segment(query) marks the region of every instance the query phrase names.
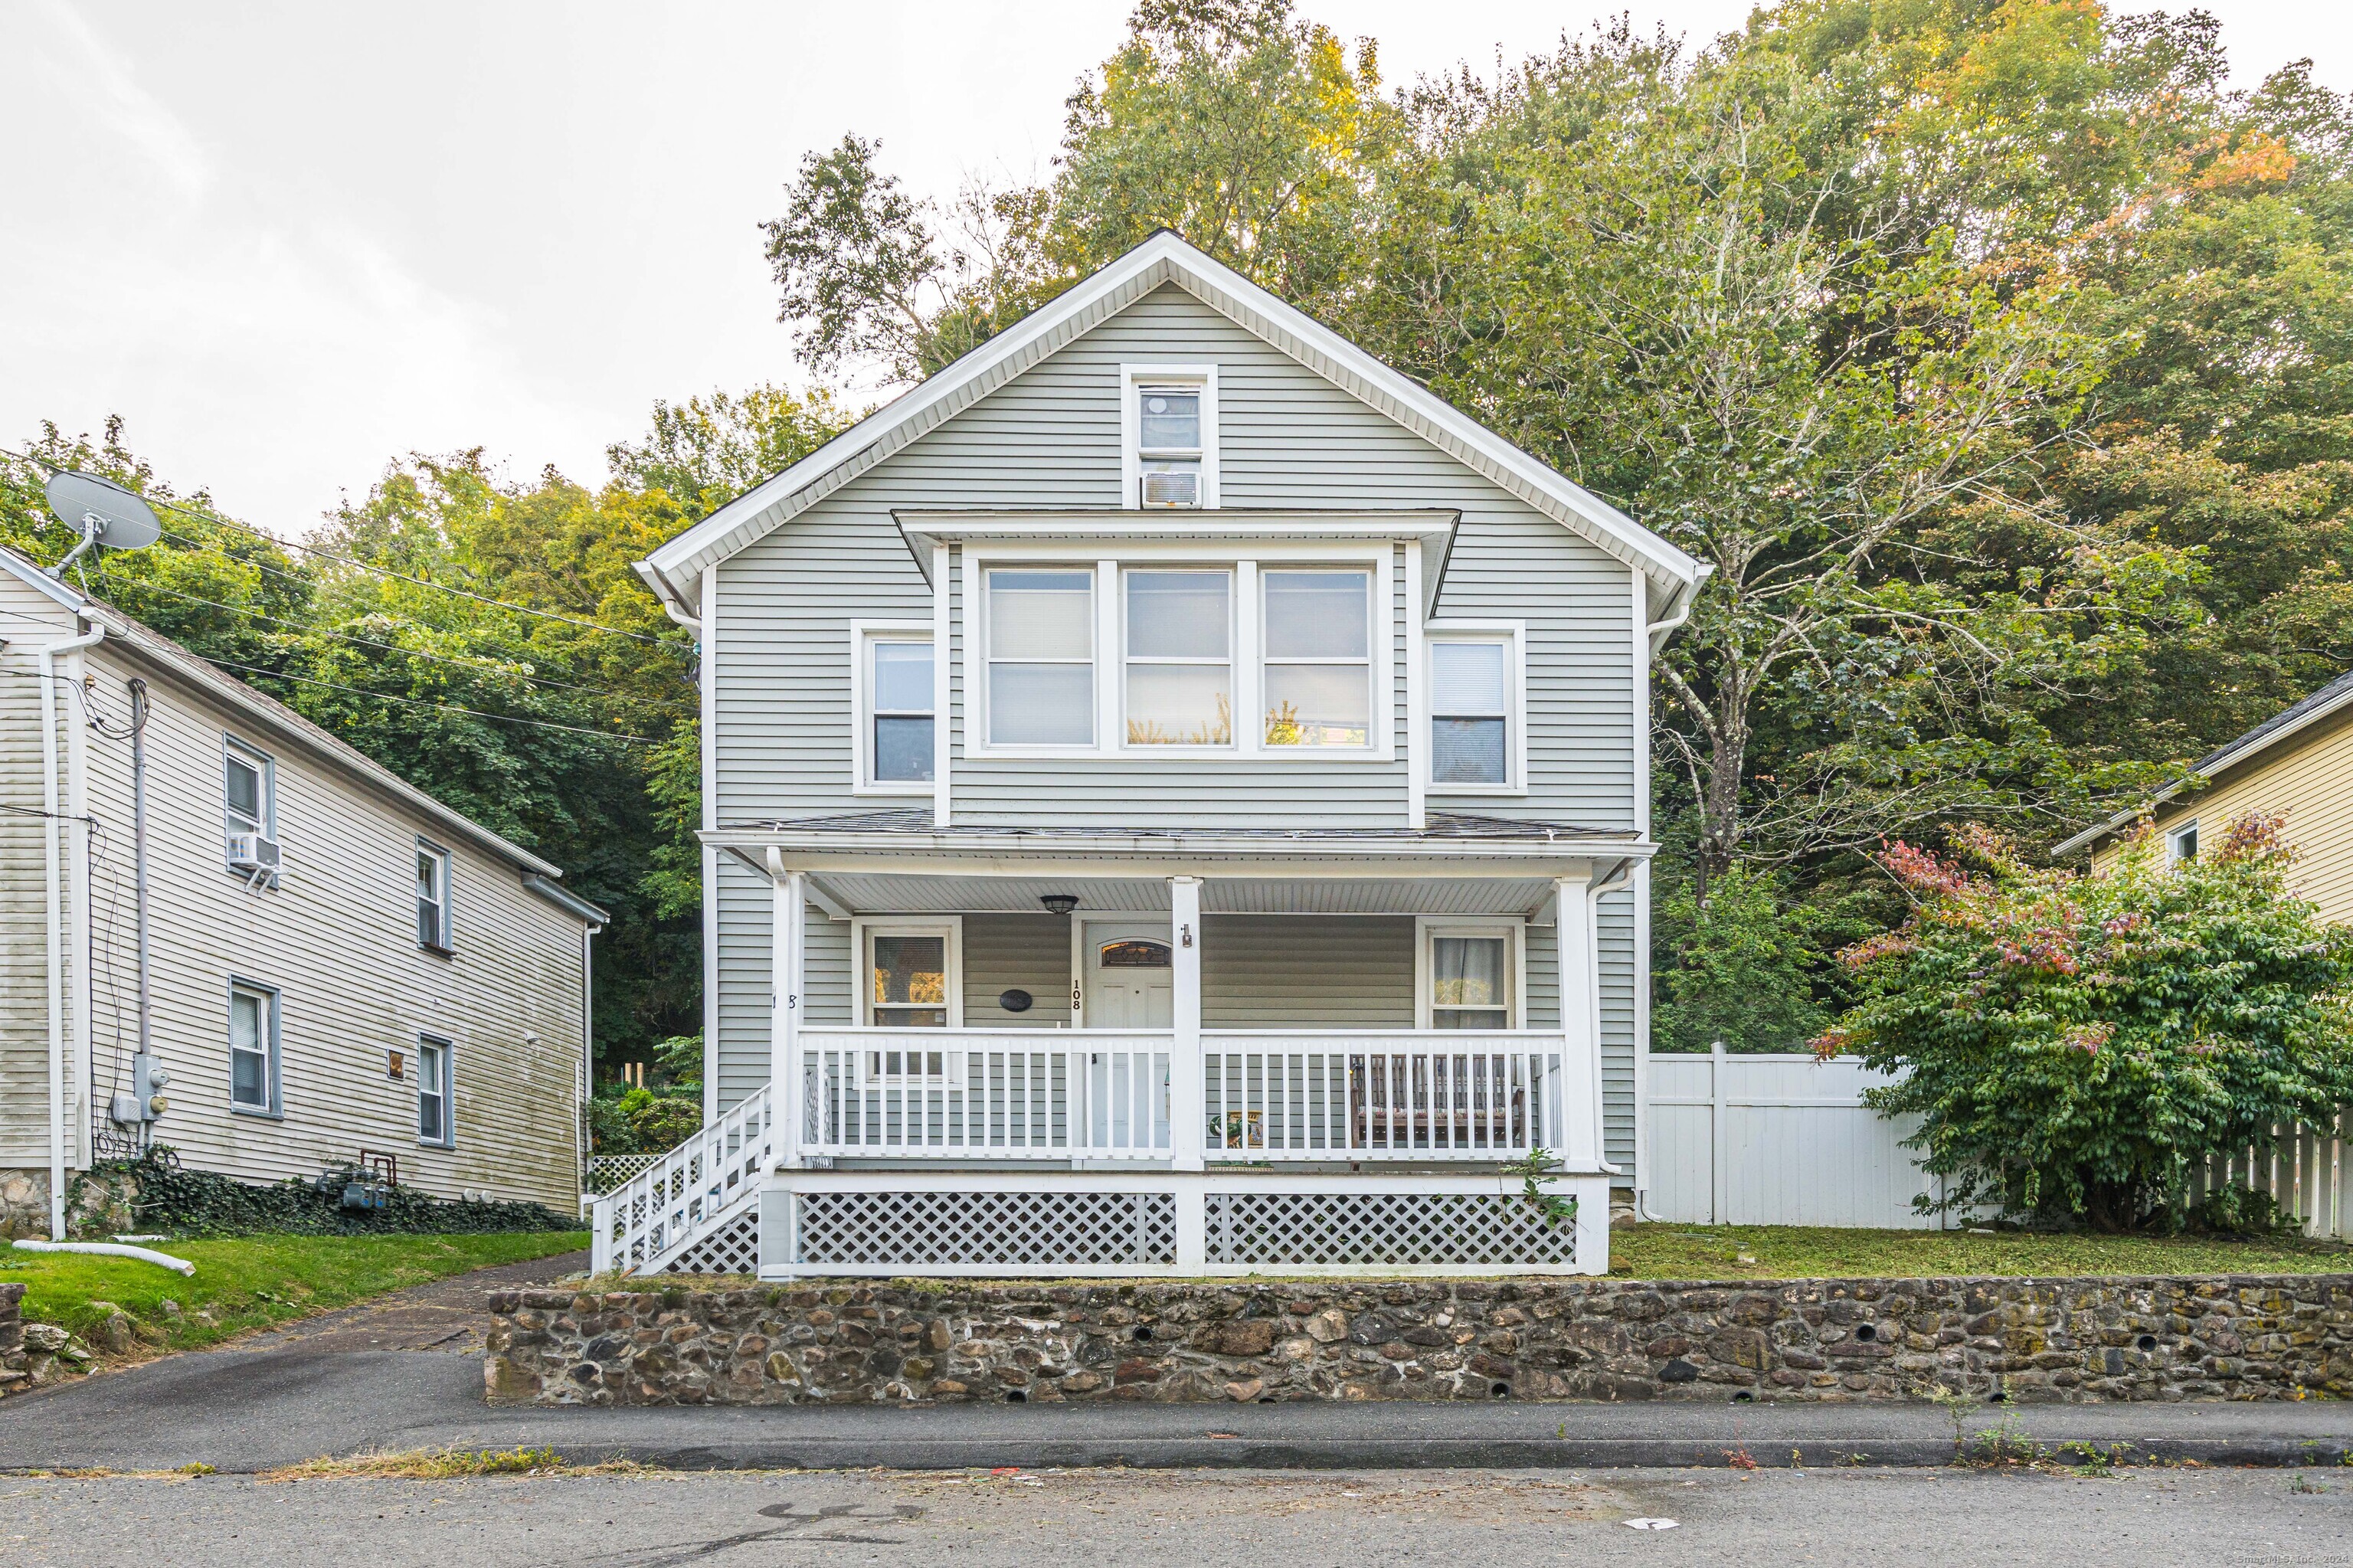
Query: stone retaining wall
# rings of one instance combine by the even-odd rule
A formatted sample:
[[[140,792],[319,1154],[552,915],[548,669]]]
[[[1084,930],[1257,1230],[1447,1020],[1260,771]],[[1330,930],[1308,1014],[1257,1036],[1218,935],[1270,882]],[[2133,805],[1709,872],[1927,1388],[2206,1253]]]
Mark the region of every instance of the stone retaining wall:
[[[1568,1399],[1738,1398],[1825,1401],[1919,1397],[1939,1386],[2032,1402],[2353,1396],[2353,1275],[2182,1278],[1870,1279],[1761,1284],[1570,1280],[1043,1285],[907,1282],[721,1290],[494,1293],[485,1387],[494,1403],[632,1404],[1074,1400]]]
[[[0,1398],[22,1386],[27,1376],[24,1329],[21,1318],[21,1301],[26,1287],[22,1281],[0,1283]]]

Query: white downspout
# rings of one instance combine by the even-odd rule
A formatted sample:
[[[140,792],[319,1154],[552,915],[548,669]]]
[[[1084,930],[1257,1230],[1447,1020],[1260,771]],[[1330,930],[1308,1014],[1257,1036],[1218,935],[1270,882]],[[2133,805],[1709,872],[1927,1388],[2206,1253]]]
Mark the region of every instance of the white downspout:
[[[78,637],[35,647],[38,666],[42,754],[43,823],[46,905],[50,1168],[49,1202],[51,1240],[62,1241],[66,1238],[65,1014],[65,934],[58,833],[60,829],[56,725],[55,656],[91,648],[103,640],[104,627],[93,624],[90,630]]]

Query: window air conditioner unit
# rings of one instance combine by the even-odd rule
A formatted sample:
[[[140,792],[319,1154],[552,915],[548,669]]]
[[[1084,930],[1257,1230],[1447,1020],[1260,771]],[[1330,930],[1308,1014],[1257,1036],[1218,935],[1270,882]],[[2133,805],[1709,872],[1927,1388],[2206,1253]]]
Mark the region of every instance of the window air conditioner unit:
[[[1146,507],[1198,507],[1200,503],[1200,473],[1195,471],[1147,471],[1141,476],[1141,504]]]
[[[232,868],[259,875],[274,874],[281,868],[280,849],[277,841],[261,832],[242,832],[230,835],[228,859]]]

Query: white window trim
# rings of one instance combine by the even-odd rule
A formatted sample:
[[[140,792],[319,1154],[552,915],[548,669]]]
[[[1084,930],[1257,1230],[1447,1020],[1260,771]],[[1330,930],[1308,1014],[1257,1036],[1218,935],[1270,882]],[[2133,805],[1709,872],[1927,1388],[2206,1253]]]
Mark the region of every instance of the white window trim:
[[[1436,1033],[1432,1014],[1433,987],[1431,955],[1433,938],[1441,936],[1507,937],[1507,959],[1511,966],[1511,996],[1506,1029],[1521,1032],[1528,1028],[1526,941],[1526,921],[1517,916],[1415,916],[1415,1014],[1417,1030]]]
[[[934,646],[934,772],[938,774],[936,741],[945,721],[938,705],[940,655],[931,620],[851,620],[849,630],[853,738],[850,790],[851,795],[931,798],[935,792],[935,781],[876,779],[872,775],[872,697],[871,677],[872,644],[878,641],[919,641]]]
[[[454,954],[454,888],[455,857],[450,850],[419,835],[414,842],[417,854],[429,854],[438,858],[440,867],[439,886],[440,943],[437,946],[426,944],[420,938],[417,944],[420,950],[446,956]]]
[[[965,654],[969,674],[965,683],[966,756],[1049,758],[1105,755],[1111,750],[1104,742],[1106,698],[1103,672],[1106,611],[1105,563],[1098,562],[1092,550],[1079,553],[1027,551],[1007,556],[981,555],[967,549],[965,554]],[[1032,567],[1070,571],[1084,567],[1092,573],[1091,644],[1094,710],[1094,739],[1085,744],[999,746],[989,744],[988,673],[994,628],[987,609],[987,581],[989,570]]]
[[[1423,668],[1418,673],[1425,697],[1419,720],[1424,731],[1416,740],[1426,791],[1432,796],[1521,797],[1528,793],[1526,699],[1526,622],[1513,620],[1447,620],[1426,621],[1423,630]],[[1433,645],[1442,641],[1506,641],[1506,780],[1501,784],[1441,783],[1431,777],[1436,715]]]
[[[1250,728],[1256,754],[1264,758],[1320,759],[1357,758],[1388,761],[1393,752],[1396,725],[1393,681],[1396,658],[1397,617],[1391,568],[1395,551],[1392,546],[1373,561],[1339,560],[1325,562],[1261,557],[1252,562],[1255,591],[1251,607],[1253,664],[1250,685],[1255,699]],[[1265,577],[1275,571],[1342,571],[1352,567],[1370,567],[1366,664],[1368,679],[1367,744],[1362,747],[1303,746],[1282,747],[1266,745],[1264,738],[1266,647]],[[1333,659],[1284,655],[1282,662],[1311,664],[1337,662]]]
[[[258,769],[261,778],[259,790],[262,819],[257,831],[275,842],[278,836],[275,820],[275,763],[272,755],[225,733],[222,736],[222,766],[220,779],[222,796],[223,864],[230,874],[244,882],[249,875],[228,863],[227,840],[229,836],[227,768],[232,758]],[[266,885],[276,886],[275,874],[267,879]]]
[[[1218,366],[1214,364],[1121,364],[1120,388],[1123,510],[1144,511],[1141,503],[1140,409],[1136,398],[1140,387],[1157,384],[1197,385],[1201,388],[1201,506],[1191,510],[1214,510],[1220,506],[1218,402]]]
[[[282,993],[279,988],[232,974],[227,984],[227,1010],[224,1013],[226,1051],[228,1059],[227,1104],[233,1115],[283,1120],[281,1033]],[[235,1080],[233,1022],[235,1000],[240,993],[259,999],[262,1004],[267,1069],[266,1083],[267,1107],[240,1103],[235,1097]]]
[[[1238,749],[1238,738],[1241,731],[1240,683],[1236,652],[1241,640],[1239,622],[1243,619],[1239,593],[1243,574],[1237,563],[1157,562],[1129,559],[1114,563],[1114,580],[1117,586],[1117,635],[1116,749],[1126,752],[1176,756],[1231,754]],[[1127,677],[1132,657],[1128,651],[1127,577],[1134,572],[1187,571],[1221,573],[1226,577],[1228,589],[1227,655],[1222,662],[1228,672],[1229,732],[1235,738],[1224,743],[1192,744],[1187,743],[1154,744],[1130,742],[1127,738]],[[1214,664],[1221,661],[1155,656],[1143,661],[1147,663],[1200,666]]]
[[[1398,648],[1396,541],[1269,541],[1261,544],[1208,540],[1153,542],[1080,540],[994,548],[968,546],[963,553],[962,593],[966,626],[962,656],[968,666],[961,755],[972,759],[1073,758],[1133,760],[1187,755],[1241,755],[1282,764],[1389,763],[1396,759]],[[1373,745],[1366,747],[1266,747],[1257,722],[1242,723],[1240,715],[1262,715],[1261,582],[1266,570],[1345,567],[1368,568],[1374,576]],[[1223,747],[1124,747],[1124,609],[1119,581],[1121,568],[1220,566],[1235,572],[1234,702],[1237,744]],[[1092,746],[994,746],[987,744],[986,572],[992,568],[1032,567],[1068,569],[1088,565],[1094,568],[1096,743]],[[1107,660],[1106,648],[1117,649],[1120,656]]]
[[[417,1063],[416,1076],[417,1089],[410,1108],[411,1128],[418,1148],[452,1150],[456,1147],[455,1109],[455,1066],[458,1049],[456,1042],[448,1037],[420,1031],[416,1037]],[[441,1051],[441,1080],[439,1097],[442,1103],[442,1134],[438,1139],[426,1139],[417,1126],[425,1096],[423,1065],[427,1046]]]
[[[2163,838],[2166,864],[2170,867],[2182,863],[2186,857],[2180,853],[2180,840],[2184,834],[2195,834],[2199,826],[2198,819],[2194,817],[2165,830]]]
[[[856,1022],[860,1028],[892,1027],[874,1024],[870,938],[873,936],[943,936],[946,982],[946,1032],[964,1028],[964,969],[962,958],[963,916],[950,916],[933,917],[855,917],[850,921],[852,950],[852,986],[856,999]]]

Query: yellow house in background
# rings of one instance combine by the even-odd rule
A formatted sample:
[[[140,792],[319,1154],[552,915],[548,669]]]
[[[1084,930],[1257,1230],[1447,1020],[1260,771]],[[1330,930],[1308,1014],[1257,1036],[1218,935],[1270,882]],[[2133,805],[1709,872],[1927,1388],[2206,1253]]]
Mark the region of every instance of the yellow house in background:
[[[2183,779],[2159,792],[2151,805],[2156,827],[2171,859],[2194,858],[2201,832],[2210,842],[2235,821],[2255,812],[2278,815],[2301,855],[2295,880],[2298,891],[2316,903],[2325,920],[2353,924],[2353,673],[2349,673],[2202,758]],[[2143,812],[2124,812],[2059,844],[2054,855],[2091,847],[2095,867],[2111,863]]]

